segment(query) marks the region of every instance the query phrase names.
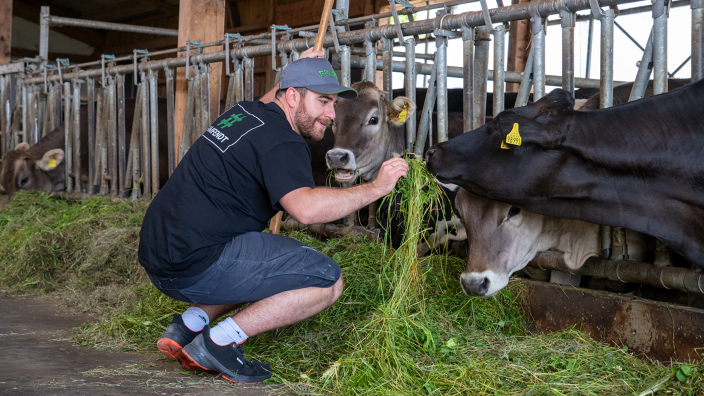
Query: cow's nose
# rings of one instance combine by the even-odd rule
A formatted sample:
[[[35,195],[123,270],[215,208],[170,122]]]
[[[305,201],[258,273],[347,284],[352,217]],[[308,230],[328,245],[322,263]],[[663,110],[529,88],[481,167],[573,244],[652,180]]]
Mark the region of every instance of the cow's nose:
[[[436,149],[432,148],[428,150],[426,154],[426,161],[429,161],[432,155],[434,154],[435,150]]]
[[[330,164],[337,165],[347,165],[349,162],[349,157],[348,153],[345,153],[336,152],[332,153],[327,153],[328,160]]]
[[[468,279],[463,278],[461,281],[462,287],[466,294],[473,296],[485,296],[489,288],[490,280],[485,277],[480,278]]]

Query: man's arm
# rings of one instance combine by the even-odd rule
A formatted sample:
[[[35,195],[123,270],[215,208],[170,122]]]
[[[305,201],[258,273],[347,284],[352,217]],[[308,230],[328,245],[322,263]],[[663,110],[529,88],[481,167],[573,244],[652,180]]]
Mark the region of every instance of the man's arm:
[[[285,195],[279,201],[283,208],[295,219],[303,224],[324,223],[339,219],[377,200],[392,191],[400,177],[405,177],[408,171],[408,163],[402,158],[393,158],[383,163],[377,177],[373,182],[355,186],[346,189],[321,187],[311,188],[307,187],[294,190]]]
[[[324,58],[324,51],[314,51],[313,48],[310,48],[300,54],[299,59],[306,58]],[[260,100],[263,103],[268,103],[272,102],[275,98],[276,93],[279,89],[279,83],[277,83],[272,89],[263,96]]]

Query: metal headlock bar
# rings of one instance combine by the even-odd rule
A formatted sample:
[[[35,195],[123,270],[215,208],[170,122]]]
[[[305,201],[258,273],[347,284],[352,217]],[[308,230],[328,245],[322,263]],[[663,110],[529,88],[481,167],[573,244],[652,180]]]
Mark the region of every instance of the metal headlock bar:
[[[442,17],[419,21],[409,22],[401,24],[404,36],[432,33],[435,29],[440,29],[440,19],[443,19],[442,28],[446,30],[460,29],[464,26],[473,27],[485,25],[482,11],[473,11],[455,15],[450,14]],[[341,45],[360,43],[365,42],[365,35],[372,43],[383,38],[396,37],[395,28],[392,24],[383,26],[372,27],[367,30],[338,33],[338,40]],[[546,0],[533,7],[540,17],[544,18],[550,15],[559,14],[561,8],[565,8],[573,12],[589,9],[590,5],[588,0]],[[519,4],[488,10],[493,23],[500,23],[517,20],[530,19],[529,6],[533,2]],[[271,55],[271,44],[258,45],[232,49],[229,57],[240,59]],[[172,69],[186,66],[187,58],[169,58],[171,59],[155,60],[138,65],[139,71],[160,70],[168,67]],[[189,56],[188,62],[192,65],[200,63],[208,64],[225,61],[225,51],[220,51]],[[312,43],[307,39],[294,39],[277,43],[277,51],[289,52],[294,51],[301,52],[310,47]],[[106,74],[132,74],[132,65],[121,65],[106,68]],[[598,3],[602,6],[612,6],[634,2],[638,0],[603,0]],[[100,72],[95,70],[80,71],[80,77],[100,77]],[[24,84],[35,84],[43,82],[43,77],[32,77],[25,80]],[[329,34],[325,39],[324,47],[334,47],[333,39]],[[66,73],[65,77],[71,79],[76,77],[76,73]],[[49,76],[48,81],[56,81],[59,76]]]

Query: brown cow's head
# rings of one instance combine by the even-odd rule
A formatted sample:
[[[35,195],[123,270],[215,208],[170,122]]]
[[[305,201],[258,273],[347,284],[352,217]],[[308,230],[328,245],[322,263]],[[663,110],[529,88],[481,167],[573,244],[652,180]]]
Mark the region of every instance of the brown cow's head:
[[[397,97],[390,104],[386,99],[383,92],[370,82],[359,82],[351,86],[359,92],[358,98],[351,100],[341,99],[337,102],[336,115],[333,125],[335,136],[335,147],[327,153],[326,160],[328,167],[335,170],[335,178],[339,183],[353,182],[359,175],[367,182],[375,178],[383,161],[387,160],[395,154],[402,154],[405,148],[404,135],[404,124],[406,119],[414,114],[417,106],[406,97]]]
[[[64,151],[59,148],[49,150],[39,153],[25,143],[20,143],[15,149],[8,152],[3,158],[0,170],[0,184],[9,198],[18,190],[41,190],[48,193],[64,189],[65,164],[62,164],[64,157]]]

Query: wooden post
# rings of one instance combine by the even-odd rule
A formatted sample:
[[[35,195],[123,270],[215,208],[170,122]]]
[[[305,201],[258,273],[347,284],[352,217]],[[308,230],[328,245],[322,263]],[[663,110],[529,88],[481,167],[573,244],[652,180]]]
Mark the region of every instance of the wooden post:
[[[507,71],[516,71],[520,72],[524,71],[530,51],[532,36],[532,32],[530,20],[526,19],[524,20],[514,21],[510,22],[509,37],[509,47],[508,58],[506,63]],[[516,83],[506,83],[506,92],[518,92],[520,84]],[[512,5],[528,2],[530,0],[512,0]]]
[[[0,0],[0,64],[7,63],[10,61],[11,51],[13,4],[13,0]]]
[[[223,39],[224,29],[225,0],[181,0],[179,4],[179,29],[178,46],[185,46],[187,41],[199,41],[205,43],[217,41]],[[219,104],[220,100],[222,68],[222,63],[210,64],[209,90],[211,107],[209,123],[213,122],[220,114]],[[182,114],[186,111],[187,99],[187,89],[188,85],[185,79],[185,68],[177,68],[176,73],[175,114]],[[183,117],[175,117],[175,141],[180,142],[183,129]],[[205,52],[213,52],[222,51],[222,47],[205,48]],[[179,146],[176,147],[175,161],[179,159]],[[185,57],[186,53],[179,53],[179,57]]]

